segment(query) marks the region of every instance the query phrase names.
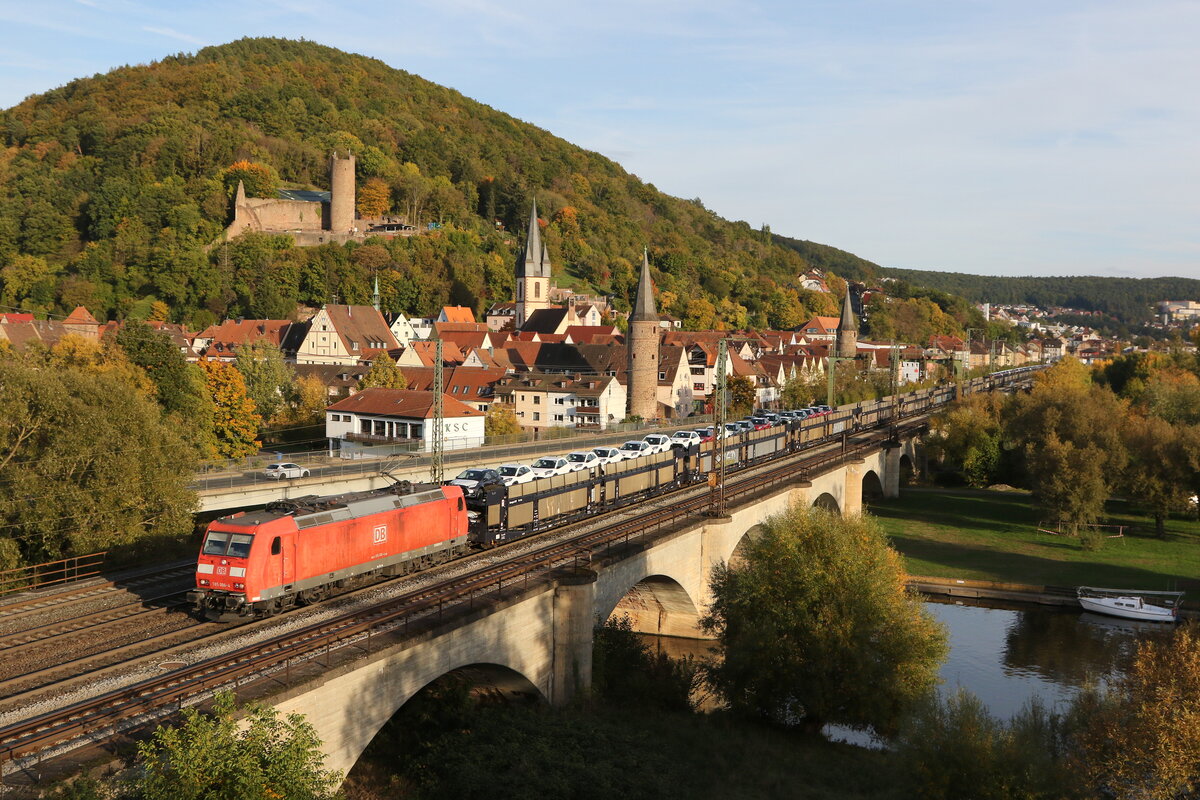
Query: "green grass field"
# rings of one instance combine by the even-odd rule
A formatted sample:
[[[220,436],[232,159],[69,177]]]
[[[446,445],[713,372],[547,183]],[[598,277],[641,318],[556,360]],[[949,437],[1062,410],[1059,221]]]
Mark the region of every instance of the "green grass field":
[[[1064,586],[1084,585],[1155,590],[1185,589],[1193,602],[1200,597],[1200,523],[1176,517],[1168,521],[1166,540],[1154,536],[1153,520],[1138,515],[1122,501],[1109,502],[1107,524],[1129,525],[1124,538],[1107,540],[1100,551],[1086,551],[1076,539],[1037,532],[1039,515],[1027,494],[970,490],[930,489],[903,489],[900,498],[870,501],[869,508],[905,559],[907,571],[912,575]]]

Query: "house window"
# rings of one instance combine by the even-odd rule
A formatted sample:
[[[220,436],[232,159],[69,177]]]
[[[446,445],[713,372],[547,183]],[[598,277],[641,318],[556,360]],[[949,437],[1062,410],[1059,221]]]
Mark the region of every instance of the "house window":
[[[558,421],[560,422],[564,421],[564,415],[560,414],[557,414],[553,416],[554,421]]]
[[[659,372],[658,376],[660,381],[661,380],[665,380],[666,378],[666,373],[664,372]]]
[[[515,415],[521,418],[524,418],[525,414],[524,411],[517,411]]]
[[[540,282],[535,282],[534,287],[535,290],[534,295],[535,299],[540,297]]]
[[[533,412],[533,420],[536,421],[540,421],[540,413],[538,412]]]
[[[693,391],[704,391],[704,383],[693,383]]]
[[[541,396],[539,395],[534,395],[533,398],[533,403],[536,404],[540,404]]]
[[[566,398],[562,396],[556,396],[555,399],[555,404],[560,405],[565,405]]]

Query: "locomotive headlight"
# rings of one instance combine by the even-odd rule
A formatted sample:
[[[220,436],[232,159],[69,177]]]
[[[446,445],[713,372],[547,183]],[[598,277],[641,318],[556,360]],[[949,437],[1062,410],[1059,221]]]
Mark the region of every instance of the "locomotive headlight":
[[[235,583],[234,586],[235,589],[239,589],[244,590],[245,588],[245,584],[243,583]]]
[[[200,579],[198,583],[202,586],[206,586],[210,585],[210,581],[207,579]]]

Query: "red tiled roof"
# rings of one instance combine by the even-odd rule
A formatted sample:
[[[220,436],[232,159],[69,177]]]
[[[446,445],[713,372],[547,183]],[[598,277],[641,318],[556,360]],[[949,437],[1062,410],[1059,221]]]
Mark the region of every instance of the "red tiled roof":
[[[282,346],[292,324],[289,320],[227,320],[217,325],[210,326],[195,337],[212,341],[210,347],[218,351],[234,350],[241,345],[250,344],[263,339],[277,346]]]
[[[66,325],[98,325],[99,323],[89,311],[84,306],[80,305],[75,308],[62,322]]]
[[[478,401],[491,399],[494,384],[507,374],[503,368],[477,368],[460,366],[444,370],[443,379],[443,386],[445,393],[462,400]],[[430,367],[400,367],[411,390],[430,391],[434,383],[434,369]]]
[[[619,334],[619,330],[614,326],[595,326],[573,325],[567,327],[565,333],[575,344],[583,344],[594,343],[594,337],[604,337],[602,341],[608,341]]]
[[[361,356],[366,351],[394,348],[399,345],[380,311],[369,305],[337,305],[327,304],[324,308],[335,330],[342,340],[343,346],[347,353]]]
[[[428,391],[404,390],[373,387],[362,390],[347,398],[328,406],[327,410],[399,417],[410,419],[428,419],[434,416],[434,394]],[[448,418],[476,417],[485,416],[483,412],[476,410],[450,395],[443,394],[443,414]]]
[[[436,351],[437,345],[436,341],[411,341],[408,346],[420,359],[423,365],[432,366],[436,359]],[[463,362],[463,354],[455,343],[451,341],[443,341],[443,363],[457,364]]]
[[[476,323],[473,312],[469,307],[455,306],[447,306],[442,309],[448,323]]]

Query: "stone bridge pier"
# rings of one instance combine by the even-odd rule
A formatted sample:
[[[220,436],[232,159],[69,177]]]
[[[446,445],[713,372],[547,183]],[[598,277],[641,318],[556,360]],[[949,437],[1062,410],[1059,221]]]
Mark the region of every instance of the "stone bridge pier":
[[[590,687],[594,628],[611,617],[627,615],[637,632],[692,638],[702,637],[698,622],[711,603],[708,580],[714,565],[735,559],[739,545],[753,536],[761,521],[796,504],[824,507],[845,515],[861,514],[864,495],[897,495],[905,462],[911,467],[917,463],[914,442],[906,441],[809,477],[809,481],[789,484],[730,511],[724,518],[697,517],[689,524],[649,541],[641,549],[600,560],[588,570],[569,570],[419,633],[380,635],[374,649],[357,656],[341,656],[342,663],[309,675],[270,699],[282,711],[303,713],[322,737],[329,767],[348,772],[383,725],[416,693],[445,674],[462,673],[477,687],[562,705]]]

